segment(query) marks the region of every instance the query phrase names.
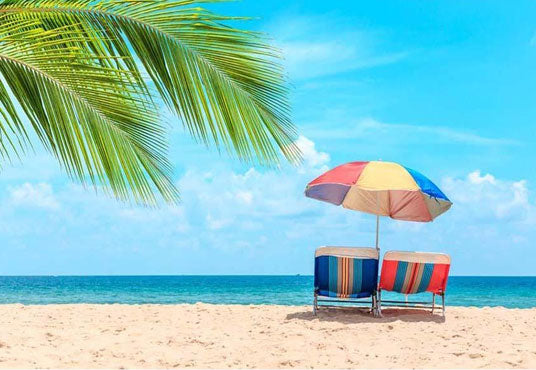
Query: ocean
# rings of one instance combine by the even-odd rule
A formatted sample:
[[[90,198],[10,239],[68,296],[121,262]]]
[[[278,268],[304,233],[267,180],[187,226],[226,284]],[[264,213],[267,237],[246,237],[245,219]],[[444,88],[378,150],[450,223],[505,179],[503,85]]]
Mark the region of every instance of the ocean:
[[[171,304],[200,302],[218,304],[248,304],[311,305],[313,296],[313,276],[86,276],[5,276],[0,278],[0,304],[14,303],[31,304],[98,303],[149,304]],[[523,308],[536,307],[536,277],[474,277],[454,276],[449,278],[446,297],[446,305],[461,306],[503,306],[509,308]],[[394,298],[403,299],[402,295],[383,294],[383,299]],[[430,299],[430,293],[420,298]]]

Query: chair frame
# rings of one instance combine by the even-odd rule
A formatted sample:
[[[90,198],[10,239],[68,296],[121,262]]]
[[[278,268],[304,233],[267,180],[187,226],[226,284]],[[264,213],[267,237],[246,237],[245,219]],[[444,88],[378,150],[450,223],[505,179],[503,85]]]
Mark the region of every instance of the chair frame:
[[[380,313],[376,291],[370,297],[358,298],[343,298],[320,296],[315,290],[314,294],[313,307],[313,315],[316,316],[320,307],[343,307],[347,305],[354,308],[364,309],[368,309],[368,313],[373,313],[376,318]],[[370,305],[370,309],[366,306],[364,305]],[[338,305],[332,303],[334,303],[340,304]],[[343,306],[339,305],[343,303]]]
[[[408,301],[406,298],[406,301],[382,300],[381,297],[381,289],[378,289],[378,316],[382,318],[382,307],[394,307],[416,309],[430,309],[433,315],[436,307],[436,296],[440,296],[441,300],[442,316],[445,317],[445,292],[436,293],[432,293],[432,302],[422,301]],[[401,292],[397,294],[402,294]]]

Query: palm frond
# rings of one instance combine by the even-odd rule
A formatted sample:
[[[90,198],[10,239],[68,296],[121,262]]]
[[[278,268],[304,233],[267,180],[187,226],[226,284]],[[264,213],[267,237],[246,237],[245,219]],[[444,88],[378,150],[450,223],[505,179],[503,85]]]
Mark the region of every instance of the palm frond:
[[[117,197],[124,200],[132,199],[140,203],[155,203],[155,187],[168,202],[178,200],[178,193],[171,180],[171,167],[167,159],[166,132],[159,122],[154,106],[136,83],[136,78],[127,70],[106,64],[86,49],[74,46],[81,42],[88,43],[88,35],[75,26],[65,26],[48,30],[40,29],[38,20],[19,20],[5,14],[0,14],[0,73],[9,88],[9,92],[3,87],[0,91],[1,110],[7,118],[1,123],[2,129],[21,142],[27,141],[25,131],[10,99],[14,98],[21,107],[41,141],[60,161],[69,175],[85,183],[103,184]],[[94,34],[100,41],[105,35]]]
[[[0,13],[10,14],[13,19],[38,19],[48,27],[59,27],[76,22],[85,35],[106,34],[105,41],[91,38],[95,41],[84,45],[97,54],[118,57],[115,68],[130,70],[135,78],[140,78],[137,69],[132,63],[130,47],[143,65],[166,103],[178,114],[189,131],[194,137],[206,144],[214,143],[218,147],[222,146],[242,159],[252,161],[256,159],[265,164],[279,163],[280,151],[291,161],[298,161],[301,155],[294,142],[296,131],[291,122],[287,86],[278,51],[271,47],[262,35],[227,26],[226,22],[236,18],[217,15],[198,6],[199,1],[185,0],[154,1],[150,0],[34,0],[2,0],[0,4]]]
[[[25,128],[20,118],[17,113],[16,108],[7,89],[2,81],[0,85],[0,156],[5,160],[11,162],[12,155],[15,154],[19,159],[21,158],[20,154],[25,152],[28,147],[31,143],[29,139]]]

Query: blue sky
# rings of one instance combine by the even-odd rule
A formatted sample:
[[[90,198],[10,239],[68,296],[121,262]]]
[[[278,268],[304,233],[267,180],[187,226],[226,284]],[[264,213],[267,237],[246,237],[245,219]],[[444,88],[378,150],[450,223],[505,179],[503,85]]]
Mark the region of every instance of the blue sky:
[[[293,120],[300,130],[299,144],[304,153],[304,164],[299,168],[284,166],[279,172],[245,165],[193,143],[175,119],[171,145],[176,180],[182,192],[182,205],[150,209],[123,205],[70,182],[52,158],[40,151],[27,157],[21,165],[3,167],[0,179],[0,274],[311,274],[314,248],[323,245],[371,246],[374,242],[374,218],[304,198],[303,191],[306,184],[326,169],[347,161],[380,159],[399,162],[426,174],[455,202],[453,208],[430,225],[382,219],[380,240],[383,250],[443,251],[451,254],[453,275],[535,275],[536,206],[534,196],[536,176],[532,159],[536,157],[535,133],[536,113],[536,40],[535,1],[518,1],[515,8],[503,1],[397,1],[365,2],[343,1],[328,4],[317,1],[243,1],[212,6],[221,13],[259,17],[241,26],[268,32],[283,52],[292,87]]]

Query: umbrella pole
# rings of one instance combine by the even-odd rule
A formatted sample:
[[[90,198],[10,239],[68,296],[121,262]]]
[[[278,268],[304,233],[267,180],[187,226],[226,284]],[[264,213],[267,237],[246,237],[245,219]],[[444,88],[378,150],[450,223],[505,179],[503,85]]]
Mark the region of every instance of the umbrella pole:
[[[379,200],[379,192],[376,192],[376,200],[377,212],[378,212],[376,215],[376,248],[379,254],[379,215],[380,211]]]
[[[379,252],[379,215],[377,215],[376,220],[376,248]]]

